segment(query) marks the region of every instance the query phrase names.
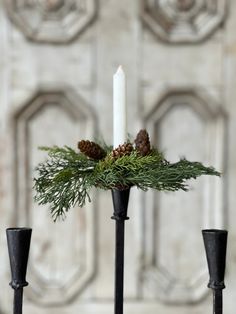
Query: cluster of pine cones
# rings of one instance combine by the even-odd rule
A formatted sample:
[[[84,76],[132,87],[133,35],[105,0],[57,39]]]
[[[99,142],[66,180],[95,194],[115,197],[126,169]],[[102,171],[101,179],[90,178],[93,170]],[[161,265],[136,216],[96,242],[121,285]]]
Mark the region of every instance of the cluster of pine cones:
[[[78,147],[81,152],[88,157],[95,160],[99,160],[103,159],[106,155],[106,151],[100,146],[96,143],[88,140],[82,140],[78,143]],[[149,154],[151,151],[151,147],[148,133],[145,129],[141,129],[138,133],[134,142],[135,146],[135,150],[138,151],[141,156],[145,156]],[[111,155],[112,158],[116,159],[126,155],[130,155],[130,154],[134,149],[133,144],[129,142],[127,142],[123,144],[112,150]]]

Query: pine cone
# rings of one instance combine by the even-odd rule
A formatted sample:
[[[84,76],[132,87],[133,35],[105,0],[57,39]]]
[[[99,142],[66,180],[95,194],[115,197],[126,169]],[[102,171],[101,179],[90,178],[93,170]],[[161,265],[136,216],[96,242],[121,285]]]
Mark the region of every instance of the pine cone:
[[[127,155],[131,155],[130,154],[133,150],[133,145],[130,143],[125,143],[122,145],[120,145],[111,152],[111,156],[116,159],[123,156]]]
[[[97,160],[99,160],[105,157],[106,155],[106,153],[104,149],[94,142],[87,140],[82,140],[78,142],[78,147],[82,153],[86,155],[88,157]]]
[[[151,149],[149,137],[148,133],[145,129],[141,129],[143,130],[140,130],[136,137],[135,142],[134,140],[136,149],[142,156],[144,156],[148,155],[151,151]]]

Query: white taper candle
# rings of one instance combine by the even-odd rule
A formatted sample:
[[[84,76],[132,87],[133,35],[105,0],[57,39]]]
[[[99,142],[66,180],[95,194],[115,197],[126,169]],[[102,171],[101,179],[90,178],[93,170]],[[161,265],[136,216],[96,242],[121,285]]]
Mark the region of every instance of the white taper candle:
[[[126,109],[126,80],[125,73],[123,70],[122,66],[119,66],[116,73],[114,74],[113,79],[113,147],[115,148],[122,144],[126,141],[127,132]]]

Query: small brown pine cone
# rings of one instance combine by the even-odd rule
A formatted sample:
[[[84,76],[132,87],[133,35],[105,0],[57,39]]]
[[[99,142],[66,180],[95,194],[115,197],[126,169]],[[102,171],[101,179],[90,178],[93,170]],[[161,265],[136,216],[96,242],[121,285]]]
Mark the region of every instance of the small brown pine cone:
[[[136,137],[135,141],[135,147],[138,152],[143,156],[144,156],[148,155],[151,151],[151,147],[148,133],[145,129],[141,129],[143,130],[140,130]]]
[[[78,147],[81,152],[88,157],[92,159],[99,160],[105,157],[106,155],[106,153],[104,149],[94,142],[87,140],[82,140],[78,142]]]
[[[130,154],[133,150],[133,145],[130,143],[125,143],[122,145],[120,145],[111,152],[111,156],[115,159],[116,159],[123,156],[127,155],[131,155]]]

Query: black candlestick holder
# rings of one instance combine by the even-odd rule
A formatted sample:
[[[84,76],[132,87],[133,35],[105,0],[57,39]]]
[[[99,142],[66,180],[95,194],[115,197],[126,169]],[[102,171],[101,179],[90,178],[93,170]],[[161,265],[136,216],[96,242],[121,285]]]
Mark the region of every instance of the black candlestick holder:
[[[13,314],[22,314],[22,310],[23,288],[28,285],[26,278],[27,267],[29,252],[32,229],[28,228],[9,228],[6,230],[12,280],[11,280],[10,284],[14,291]],[[225,287],[224,281],[226,254],[227,238],[228,232],[225,230],[210,229],[206,230],[202,230],[210,278],[207,286],[213,290],[213,314],[222,314],[223,312],[222,291]],[[128,204],[129,200],[130,188],[124,190],[112,189],[112,196],[114,209],[114,213],[112,217],[116,222],[115,243],[115,285],[114,308],[114,314],[123,314],[124,288],[124,258],[125,220],[129,219],[127,215]]]
[[[208,266],[210,279],[209,280],[208,287],[213,290],[213,314],[223,314],[223,300],[222,291],[225,287],[224,281],[225,269],[226,254],[227,240],[227,236],[228,232],[226,230],[211,229],[203,230],[202,231],[205,248]]]
[[[10,285],[14,290],[13,314],[22,314],[23,288],[28,285],[26,278],[27,267],[29,252],[30,244],[32,229],[28,228],[8,228],[6,231],[9,255],[11,271],[12,281],[11,279]]]
[[[112,191],[112,196],[114,211],[114,215],[110,218],[116,220],[115,244],[115,282],[114,305],[114,314],[123,314],[123,302],[124,288],[123,290],[124,284],[124,252],[125,220],[129,219],[127,216],[128,204],[129,200],[130,188],[122,190],[114,189]]]

